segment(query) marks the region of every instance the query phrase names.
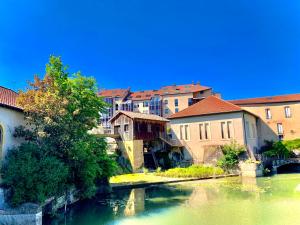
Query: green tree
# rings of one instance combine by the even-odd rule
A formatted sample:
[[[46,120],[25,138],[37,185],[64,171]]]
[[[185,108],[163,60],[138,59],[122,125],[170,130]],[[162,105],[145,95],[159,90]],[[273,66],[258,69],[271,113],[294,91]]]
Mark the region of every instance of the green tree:
[[[44,155],[54,157],[63,163],[68,173],[66,183],[70,186],[74,186],[80,190],[83,197],[90,197],[95,193],[96,185],[99,180],[105,179],[112,175],[116,167],[114,161],[106,154],[107,145],[103,138],[96,137],[89,133],[90,130],[98,125],[100,115],[98,114],[105,110],[106,104],[97,94],[97,89],[95,79],[82,76],[80,72],[70,75],[59,57],[51,56],[49,62],[46,66],[46,74],[42,80],[36,76],[25,92],[21,92],[17,102],[24,110],[26,120],[31,129],[20,127],[16,129],[15,136],[23,138],[28,142],[37,145]],[[17,185],[10,182],[10,186]]]

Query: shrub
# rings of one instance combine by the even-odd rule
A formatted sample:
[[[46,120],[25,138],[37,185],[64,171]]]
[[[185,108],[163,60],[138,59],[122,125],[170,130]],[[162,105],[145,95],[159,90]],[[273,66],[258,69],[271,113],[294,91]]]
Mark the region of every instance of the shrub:
[[[238,164],[239,160],[239,155],[240,155],[245,152],[245,147],[241,145],[240,145],[235,141],[234,141],[230,143],[230,144],[222,146],[222,148],[223,156],[218,160],[217,165],[227,171],[228,170],[236,168]]]
[[[279,141],[278,142],[274,142],[269,149],[268,149],[262,154],[269,157],[280,157],[287,158],[293,156],[293,154],[292,150],[288,149],[284,143],[285,142]],[[293,146],[292,145],[290,141],[289,145],[290,143],[289,147]]]
[[[175,168],[167,170],[163,172],[156,172],[156,175],[160,176],[178,178],[204,178],[216,175],[220,175],[224,173],[224,172],[221,168],[209,166],[197,165],[192,165],[192,166],[185,168]]]
[[[300,149],[300,139],[297,139],[293,140],[287,140],[282,142],[288,150],[292,151],[293,150]]]
[[[10,150],[2,167],[3,185],[10,188],[11,193],[10,194],[9,199],[12,205],[18,205],[22,203],[29,202],[40,203],[46,200],[47,198],[61,194],[66,190],[67,185],[68,167],[62,162],[55,157],[46,155],[44,155],[37,145],[28,143],[23,143],[20,147]]]

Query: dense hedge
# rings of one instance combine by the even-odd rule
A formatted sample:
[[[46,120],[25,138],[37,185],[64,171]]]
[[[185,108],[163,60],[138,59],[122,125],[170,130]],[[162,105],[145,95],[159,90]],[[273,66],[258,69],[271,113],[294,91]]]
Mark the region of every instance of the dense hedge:
[[[216,175],[220,175],[224,174],[224,172],[221,168],[217,167],[208,166],[198,165],[192,165],[192,166],[185,168],[175,168],[171,169],[161,172],[156,172],[156,175],[160,176],[176,178],[204,178]]]

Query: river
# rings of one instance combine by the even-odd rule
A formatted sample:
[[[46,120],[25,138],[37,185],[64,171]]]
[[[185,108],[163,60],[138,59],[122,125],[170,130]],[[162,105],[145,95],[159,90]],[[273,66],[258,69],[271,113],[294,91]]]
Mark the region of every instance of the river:
[[[243,179],[239,177],[183,183],[179,184],[154,186],[143,188],[128,190],[121,190],[107,196],[97,198],[81,202],[71,207],[65,216],[61,214],[54,219],[45,218],[43,224],[52,225],[133,225],[214,225],[300,225],[300,219],[300,174],[283,174],[270,177],[266,177],[255,179]]]

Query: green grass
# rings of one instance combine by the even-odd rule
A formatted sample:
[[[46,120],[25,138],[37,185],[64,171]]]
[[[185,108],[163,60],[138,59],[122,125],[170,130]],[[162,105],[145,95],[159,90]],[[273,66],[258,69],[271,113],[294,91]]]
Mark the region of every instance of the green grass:
[[[157,172],[153,173],[142,173],[126,174],[114,176],[110,178],[110,182],[112,186],[142,184],[160,182],[167,181],[182,180],[192,178],[205,178],[210,177],[216,175],[221,175],[225,173],[221,168],[208,166],[194,165],[187,168],[177,168],[171,169],[164,171],[157,170]]]
[[[129,184],[135,184],[148,183],[165,181],[167,179],[163,179],[160,177],[156,176],[152,173],[135,173],[133,174],[126,174],[114,176],[110,178],[110,183],[113,184],[120,184],[124,185]]]
[[[187,168],[176,168],[170,169],[166,171],[162,172],[157,172],[156,175],[165,177],[178,178],[203,178],[210,177],[216,175],[220,175],[224,174],[224,170],[218,167],[207,166],[197,165],[193,165]]]

